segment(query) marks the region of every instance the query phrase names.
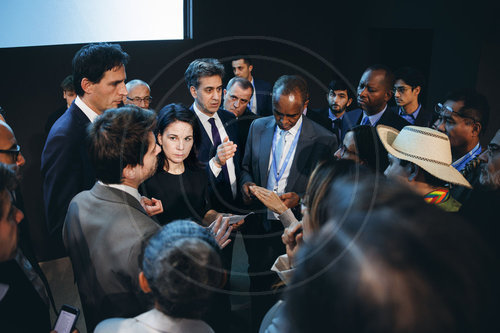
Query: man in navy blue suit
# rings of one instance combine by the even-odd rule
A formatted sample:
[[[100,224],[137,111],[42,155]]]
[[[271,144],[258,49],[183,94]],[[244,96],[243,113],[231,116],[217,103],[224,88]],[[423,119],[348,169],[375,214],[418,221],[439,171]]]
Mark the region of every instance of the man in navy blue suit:
[[[405,67],[398,69],[395,73],[395,82],[393,90],[395,100],[398,107],[398,114],[413,125],[419,126],[430,127],[432,119],[432,112],[422,107],[420,102],[425,79],[423,75],[419,70],[409,67]]]
[[[253,87],[253,94],[248,106],[252,113],[262,116],[267,116],[272,115],[272,101],[271,97],[272,87],[268,82],[254,78],[252,75],[253,66],[250,58],[237,58],[232,61],[232,66],[233,72],[236,77],[240,77],[246,79],[252,83]]]
[[[89,159],[86,146],[87,128],[90,123],[107,109],[116,107],[121,104],[127,93],[125,82],[126,77],[125,68],[129,57],[118,44],[98,43],[83,46],[75,55],[72,62],[75,91],[78,96],[65,113],[55,122],[50,131],[41,157],[41,169],[43,184],[43,193],[46,219],[53,246],[53,257],[62,257],[65,253],[62,241],[62,227],[69,203],[74,196],[80,192],[91,188],[95,182],[95,173]]]
[[[387,103],[393,97],[392,91],[394,84],[394,76],[390,69],[383,65],[375,65],[368,67],[364,72],[357,87],[357,101],[360,108],[347,112],[344,116],[342,127],[342,140],[348,130],[357,125],[367,125],[374,126],[382,124],[401,130],[404,126],[411,125],[408,121],[400,117],[394,109],[389,107]]]

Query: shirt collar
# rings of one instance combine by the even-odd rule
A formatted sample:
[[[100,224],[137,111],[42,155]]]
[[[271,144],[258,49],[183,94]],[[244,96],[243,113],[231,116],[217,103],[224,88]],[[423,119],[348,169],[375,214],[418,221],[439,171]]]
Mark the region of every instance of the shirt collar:
[[[385,107],[383,110],[376,114],[371,116],[367,115],[365,111],[363,109],[363,118],[368,117],[369,120],[372,125],[372,126],[376,124],[382,116],[386,110],[387,108],[387,103]]]
[[[93,111],[83,100],[82,101],[78,95],[75,100],[75,103],[82,111],[87,117],[90,121],[92,123],[94,122],[98,115],[95,111]]]
[[[337,119],[342,119],[345,113],[345,112],[341,115],[343,116],[337,117],[335,116],[333,112],[332,112],[330,108],[328,108],[329,112],[329,118],[333,121]]]
[[[479,142],[473,149],[463,156],[454,162],[453,161],[452,166],[456,168],[459,172],[460,171],[465,168],[466,164],[481,153],[481,147]]]
[[[202,123],[206,123],[211,118],[215,118],[213,119],[219,120],[219,117],[217,112],[216,111],[212,117],[210,117],[208,116],[199,110],[196,104],[196,102],[193,103],[193,108],[196,114]]]
[[[290,130],[286,131],[294,136],[296,135],[302,123],[302,119],[303,117],[301,114],[301,116],[295,125],[294,125]],[[279,127],[278,128],[279,130]]]
[[[138,189],[132,187],[127,185],[121,184],[106,184],[100,181],[98,181],[99,184],[105,186],[117,189],[125,192],[129,194],[139,201],[139,204],[141,201],[141,196],[138,191]]]

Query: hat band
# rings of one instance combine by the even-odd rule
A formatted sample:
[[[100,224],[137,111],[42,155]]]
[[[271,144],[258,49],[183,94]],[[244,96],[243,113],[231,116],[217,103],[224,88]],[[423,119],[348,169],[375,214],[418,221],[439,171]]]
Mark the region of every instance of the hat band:
[[[410,127],[405,127],[404,130],[406,131],[410,131],[425,135],[441,139],[441,140],[448,141],[448,137],[444,135],[440,135],[432,133],[414,128]]]
[[[422,160],[428,162],[434,163],[446,166],[450,166],[451,165],[440,161],[439,161],[423,157],[410,154],[400,150],[394,147],[391,148],[395,149],[398,152],[406,156],[417,159]]]

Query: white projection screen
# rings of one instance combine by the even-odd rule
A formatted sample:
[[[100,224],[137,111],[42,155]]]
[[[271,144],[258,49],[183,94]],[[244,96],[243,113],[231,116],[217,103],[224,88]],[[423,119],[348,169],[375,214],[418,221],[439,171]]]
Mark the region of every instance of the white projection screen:
[[[185,29],[186,25],[185,18],[189,18],[185,13],[184,3],[189,4],[189,0],[51,0],[0,0],[0,48],[86,43],[108,41],[175,40],[183,39],[186,34]]]

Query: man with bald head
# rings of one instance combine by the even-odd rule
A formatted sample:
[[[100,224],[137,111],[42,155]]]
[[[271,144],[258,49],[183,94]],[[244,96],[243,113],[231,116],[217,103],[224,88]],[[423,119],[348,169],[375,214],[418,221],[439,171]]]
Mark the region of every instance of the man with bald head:
[[[11,166],[16,170],[16,174],[19,175],[19,168],[25,164],[25,160],[21,152],[13,131],[10,126],[6,123],[0,119],[0,162]]]
[[[242,164],[241,186],[245,203],[254,211],[262,212],[251,216],[254,221],[247,220],[242,230],[244,240],[249,260],[250,288],[252,292],[270,291],[276,277],[270,270],[276,257],[286,252],[281,239],[283,227],[276,214],[264,209],[251,194],[250,187],[256,185],[275,191],[287,206],[300,218],[300,209],[299,200],[303,197],[309,177],[316,165],[329,156],[333,156],[333,152],[337,145],[336,137],[330,132],[303,115],[303,111],[308,105],[308,93],[307,84],[302,77],[294,75],[284,75],[277,80],[273,88],[273,116],[256,119],[251,125]],[[272,296],[253,296],[252,301],[252,325],[260,324],[262,317],[274,300]]]
[[[406,126],[411,124],[402,118],[391,108],[387,104],[393,95],[392,91],[394,83],[394,76],[389,68],[384,65],[374,65],[369,67],[364,72],[357,87],[357,102],[361,109],[356,109],[346,113],[343,123],[342,134],[346,133],[352,128],[357,125],[368,125],[372,126],[381,125],[386,125],[399,130]]]
[[[127,94],[123,101],[125,105],[129,104],[133,104],[140,107],[145,109],[149,109],[152,100],[150,87],[147,83],[139,79],[135,79],[130,81],[126,84]]]

